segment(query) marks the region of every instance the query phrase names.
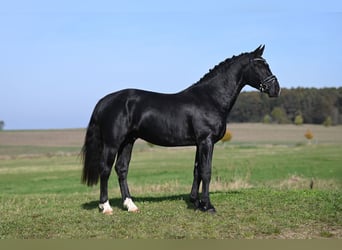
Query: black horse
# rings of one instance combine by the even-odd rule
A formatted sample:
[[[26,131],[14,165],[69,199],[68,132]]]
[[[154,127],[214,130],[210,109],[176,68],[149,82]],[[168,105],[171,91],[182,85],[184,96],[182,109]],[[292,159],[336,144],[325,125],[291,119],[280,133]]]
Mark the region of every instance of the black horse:
[[[88,126],[82,151],[84,164],[82,182],[90,186],[97,184],[100,178],[100,208],[104,213],[111,214],[112,210],[108,201],[108,180],[116,158],[115,168],[118,178],[124,206],[130,211],[139,211],[132,201],[127,182],[127,176],[132,149],[136,139],[141,138],[156,145],[167,146],[196,146],[196,152],[194,168],[194,177],[190,196],[190,200],[196,209],[203,211],[215,212],[215,208],[211,203],[209,197],[209,185],[211,177],[211,167],[214,144],[225,135],[227,118],[242,88],[247,84],[267,94],[271,97],[277,97],[280,93],[280,88],[277,79],[272,73],[266,61],[262,56],[265,46],[259,46],[255,51],[235,56],[220,63],[196,83],[181,92],[174,94],[164,94],[135,89],[126,89],[107,95],[98,102],[93,112]],[[199,197],[199,186],[202,181],[202,195]]]

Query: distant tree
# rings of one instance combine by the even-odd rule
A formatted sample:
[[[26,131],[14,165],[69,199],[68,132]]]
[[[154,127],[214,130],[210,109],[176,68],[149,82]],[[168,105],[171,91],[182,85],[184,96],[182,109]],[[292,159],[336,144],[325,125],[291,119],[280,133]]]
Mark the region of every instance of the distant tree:
[[[232,139],[232,135],[231,131],[230,131],[227,129],[224,136],[222,137],[221,141],[224,143],[230,141]]]
[[[274,121],[280,124],[283,124],[288,123],[288,119],[286,113],[284,109],[280,107],[274,107],[271,113],[272,117]]]
[[[323,123],[324,126],[328,127],[332,125],[332,120],[331,116],[327,116]]]
[[[301,114],[297,114],[299,115],[296,115],[294,122],[295,125],[302,125],[304,121],[304,120]]]
[[[234,107],[231,114],[230,113],[229,119],[236,122],[260,122],[261,118],[266,113],[269,113],[267,109],[265,113],[264,106],[265,107],[269,108],[268,107],[267,105],[260,96],[260,93],[256,92],[243,92],[241,96],[240,97],[242,98],[238,98],[237,103]]]
[[[1,120],[0,123],[0,131],[2,131],[3,130],[5,126],[5,122]]]
[[[293,88],[289,89],[283,88],[281,94],[278,98],[270,98],[266,95],[261,94],[255,91],[242,92],[239,96],[236,103],[229,116],[229,122],[264,122],[263,118],[269,113],[273,119],[272,122],[285,123],[294,122],[299,113],[302,117],[304,123],[323,124],[327,116],[331,116],[332,124],[342,124],[342,87],[338,88],[324,88],[320,89],[314,88]],[[275,113],[279,112],[279,106],[285,112],[281,114],[281,117],[286,119],[275,120],[272,113],[275,108]]]
[[[266,114],[263,119],[263,123],[268,124],[270,124],[272,120],[271,116],[267,114]]]

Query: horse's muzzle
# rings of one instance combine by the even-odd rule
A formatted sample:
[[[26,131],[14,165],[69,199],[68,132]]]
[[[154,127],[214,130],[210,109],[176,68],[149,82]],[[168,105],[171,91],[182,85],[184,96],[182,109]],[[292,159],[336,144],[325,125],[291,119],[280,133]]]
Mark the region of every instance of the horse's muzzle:
[[[278,81],[276,78],[272,81],[274,82],[270,85],[270,88],[268,93],[269,97],[279,97],[281,92],[281,89]]]
[[[277,76],[271,75],[265,79],[260,83],[259,90],[264,93],[266,93],[270,96],[268,97],[277,97],[280,95],[281,89],[278,81],[276,77]]]

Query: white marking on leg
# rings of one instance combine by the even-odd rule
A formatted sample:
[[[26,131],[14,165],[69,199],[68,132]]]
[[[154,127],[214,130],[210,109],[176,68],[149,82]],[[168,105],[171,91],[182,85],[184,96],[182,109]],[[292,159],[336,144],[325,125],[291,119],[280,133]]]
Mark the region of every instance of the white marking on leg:
[[[113,212],[113,210],[111,206],[110,205],[109,201],[107,200],[105,203],[101,204],[99,204],[99,207],[103,214],[107,214],[111,215]]]
[[[138,208],[134,203],[131,198],[126,198],[123,204],[126,209],[127,207],[128,211],[129,212],[138,212],[139,209]]]

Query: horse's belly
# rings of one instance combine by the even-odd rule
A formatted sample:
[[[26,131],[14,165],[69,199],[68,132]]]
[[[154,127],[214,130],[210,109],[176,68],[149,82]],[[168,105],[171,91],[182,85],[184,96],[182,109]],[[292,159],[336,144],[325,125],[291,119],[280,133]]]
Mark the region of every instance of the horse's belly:
[[[186,146],[194,146],[195,144],[196,143],[192,140],[175,140],[174,138],[170,139],[157,138],[145,137],[141,136],[140,138],[146,141],[155,145],[163,146],[168,147]]]
[[[155,122],[156,123],[151,123],[147,126],[142,126],[139,128],[138,137],[139,137],[153,144],[163,146],[189,146],[195,144],[195,139],[193,135],[189,130],[187,125],[183,124],[183,125],[178,126],[171,124]]]

